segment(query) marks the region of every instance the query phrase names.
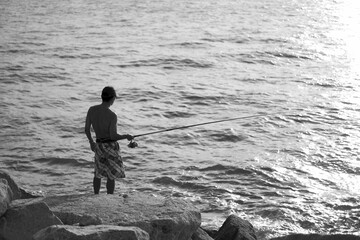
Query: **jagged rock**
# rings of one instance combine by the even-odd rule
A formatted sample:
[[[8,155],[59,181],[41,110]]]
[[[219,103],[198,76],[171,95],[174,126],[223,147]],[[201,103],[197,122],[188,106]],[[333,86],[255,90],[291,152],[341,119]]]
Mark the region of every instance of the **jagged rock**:
[[[20,187],[19,187],[21,195],[21,199],[25,199],[34,198],[43,197],[43,195],[40,195],[37,193],[34,194],[33,192],[29,192],[29,191],[24,189]]]
[[[12,192],[10,188],[6,179],[0,179],[0,217],[6,212],[8,208],[12,198],[13,193]]]
[[[337,234],[331,235],[311,234],[293,234],[291,235],[290,235],[282,237],[273,238],[270,240],[360,240],[360,236],[351,235]]]
[[[214,240],[213,238],[208,235],[208,233],[201,228],[198,228],[196,232],[195,232],[191,238],[191,240]]]
[[[1,170],[0,171],[0,179],[6,179],[7,182],[13,194],[13,195],[11,200],[20,199],[21,197],[21,191],[17,184],[16,183],[11,176],[7,173]]]
[[[20,187],[18,185],[14,180],[7,172],[0,170],[0,179],[6,179],[11,190],[13,194],[11,201],[12,200],[20,199],[35,198],[40,197],[42,196],[35,195]]]
[[[219,230],[217,235],[216,236],[215,240],[255,240],[257,239],[254,228],[251,223],[247,221],[242,219],[235,215],[230,215],[223,224]]]
[[[79,215],[74,213],[68,212],[56,212],[56,216],[64,223],[71,224],[77,224],[80,226],[99,225],[103,224],[102,223],[102,220],[97,216],[92,215],[88,214],[81,214]]]
[[[47,205],[43,202],[39,202],[37,203],[30,203],[22,205],[14,205],[11,203],[9,208],[6,212],[0,219],[0,239],[11,240],[31,240],[34,233],[46,227],[56,224],[63,224],[49,209]]]
[[[218,229],[213,226],[212,227],[208,228],[210,227],[203,228],[205,227],[202,227],[202,231],[203,229],[210,237],[214,239],[214,237],[215,239],[218,232]]]
[[[116,195],[99,195],[89,194],[46,197],[32,201],[45,201],[53,212],[68,225],[78,224],[78,216],[96,216],[101,220],[103,225],[136,226],[148,232],[151,240],[189,240],[193,234],[199,227],[201,223],[201,216],[199,211],[191,204],[181,199],[173,198],[156,197],[145,193],[131,193],[125,197]],[[61,216],[66,213],[70,213],[77,217],[73,218],[62,219]]]
[[[64,225],[58,225],[54,226],[51,226],[41,230],[34,235],[33,238],[35,240],[107,240],[111,239],[124,240],[149,240],[149,236],[148,233],[136,227],[127,227],[104,225],[89,226],[85,227]]]

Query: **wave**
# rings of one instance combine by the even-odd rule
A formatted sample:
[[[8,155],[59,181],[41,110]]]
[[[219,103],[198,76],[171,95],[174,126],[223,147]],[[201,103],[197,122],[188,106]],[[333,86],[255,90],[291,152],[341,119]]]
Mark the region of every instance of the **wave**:
[[[168,111],[163,114],[162,115],[166,118],[172,119],[175,118],[189,118],[197,115],[198,114],[193,114],[188,112],[180,111]]]
[[[210,42],[218,43],[217,42],[223,43],[226,42],[242,44],[248,43],[252,41],[253,41],[253,39],[249,37],[239,38],[235,38],[235,37],[233,38],[204,38],[200,39],[203,41]]]
[[[79,167],[92,166],[93,164],[92,162],[82,159],[63,158],[49,157],[47,158],[43,158],[33,159],[32,162],[35,162],[52,166],[52,165],[67,166]]]
[[[242,141],[245,139],[246,139],[246,137],[242,135],[237,135],[233,133],[225,133],[222,132],[218,133],[212,133],[207,136],[212,140],[216,142],[232,142],[234,143]]]
[[[179,188],[197,192],[199,193],[203,192],[208,194],[211,192],[216,195],[221,195],[225,193],[229,193],[228,189],[221,188],[203,183],[198,183],[190,181],[186,181],[176,180],[171,177],[166,176],[162,177],[159,177],[154,179],[152,182],[157,184],[174,186]]]
[[[295,122],[302,123],[319,124],[323,123],[320,121],[318,121],[314,119],[310,116],[309,115],[297,114],[291,114],[287,115],[289,119]]]
[[[271,83],[273,82],[266,80],[268,79],[262,78],[237,78],[239,79],[235,79],[242,82],[251,83],[258,84],[267,83]]]
[[[315,86],[323,88],[332,88],[338,90],[342,88],[347,89],[354,89],[354,86],[350,85],[351,84],[341,83],[336,80],[328,79],[327,80],[321,81],[319,81],[307,83],[309,85]]]
[[[315,86],[316,87],[340,90],[341,89],[354,89],[356,88],[353,83],[351,83],[344,81],[340,81],[337,79],[330,78],[322,79],[313,78],[309,77],[305,77],[305,78],[295,80],[295,82],[297,82],[311,86]]]
[[[36,42],[32,42],[24,41],[22,42],[21,43],[21,44],[33,46],[46,46],[46,44],[44,43]]]
[[[219,56],[222,58],[228,58],[234,61],[249,64],[259,64],[272,65],[276,65],[277,63],[275,61],[267,59],[264,59],[262,55],[257,53],[242,53],[238,54],[223,54]]]
[[[253,167],[239,167],[231,165],[215,164],[217,165],[209,166],[204,168],[192,167],[185,170],[197,171],[202,172],[202,174],[210,175],[210,176],[218,181],[232,181],[234,180],[241,181],[243,187],[246,186],[251,186],[251,188],[257,188],[263,191],[267,191],[267,189],[288,190],[294,190],[294,188],[305,188],[299,183],[295,183],[282,180],[281,174],[278,173],[277,170],[269,167],[261,167],[257,168]],[[272,193],[275,191],[271,191]],[[263,193],[266,194],[266,192]]]
[[[100,56],[88,54],[83,54],[73,55],[67,54],[69,55],[63,54],[53,54],[54,57],[57,57],[63,59],[88,59],[97,58]]]
[[[11,65],[7,67],[2,67],[0,68],[1,70],[10,71],[22,71],[26,69],[25,66],[19,65]]]
[[[288,43],[289,41],[289,39],[283,38],[265,38],[257,40],[260,42],[269,43]]]
[[[282,220],[286,220],[291,222],[293,220],[291,216],[291,212],[288,209],[284,208],[280,208],[277,206],[271,206],[273,207],[264,208],[266,209],[262,208],[253,212],[256,214],[256,215],[264,218]]]
[[[154,86],[151,87],[155,89],[153,90],[148,90],[141,88],[132,88],[128,91],[132,93],[128,97],[125,92],[123,96],[124,98],[125,99],[131,99],[131,101],[138,103],[138,102],[142,103],[146,102],[162,100],[168,98],[169,92],[164,90],[159,89]],[[160,109],[159,107],[155,105],[150,105],[152,106],[147,106],[151,109]]]
[[[275,52],[267,51],[263,53],[265,53],[265,54],[280,58],[297,59],[308,60],[312,60],[312,58],[308,56],[298,54],[294,53],[279,52]]]
[[[202,61],[196,61],[191,59],[185,58],[187,59],[167,58],[154,58],[154,59],[131,61],[127,64],[116,65],[116,66],[121,68],[142,67],[161,67],[165,69],[173,69],[194,68],[198,68],[202,69],[207,68],[212,68],[213,64],[208,62]]]
[[[48,83],[58,80],[69,80],[69,79],[65,74],[65,77],[63,73],[59,74],[57,73],[53,73],[45,72],[47,73],[37,72],[31,72],[29,73],[24,75],[24,79],[25,77],[29,82]]]
[[[23,54],[25,55],[36,54],[36,52],[28,49],[7,49],[9,50],[4,50],[0,51],[1,53],[8,54]]]
[[[208,172],[215,171],[219,172],[219,175],[253,175],[255,174],[260,175],[264,173],[265,172],[275,172],[276,170],[269,167],[264,167],[257,169],[249,168],[235,167],[237,166],[218,164],[202,168],[200,168],[193,166],[185,169],[188,170],[196,170],[202,172]]]
[[[161,46],[171,46],[171,47],[175,46],[187,48],[204,48],[208,47],[208,45],[202,42],[182,42],[180,43],[175,43],[167,45],[158,45]]]
[[[300,60],[312,60],[312,58],[306,55],[304,55],[296,53],[278,52],[273,52],[267,51],[263,52],[257,51],[256,52],[244,53],[232,53],[222,54],[218,57],[223,58],[227,58],[233,61],[249,64],[257,64],[270,65],[275,66],[273,65],[278,65],[278,59],[285,58],[283,59]]]
[[[254,42],[269,43],[273,43],[277,44],[278,43],[282,44],[290,42],[289,41],[289,39],[283,38],[260,38],[260,39],[252,37],[247,36],[245,37],[241,37],[221,38],[204,38],[200,39],[203,41],[210,42],[221,42],[219,43],[227,42],[241,44],[246,44]]]
[[[214,104],[226,103],[224,95],[202,95],[192,94],[188,92],[180,92],[180,93],[182,97],[182,101],[184,104],[194,106],[192,105],[205,106],[211,106]]]
[[[206,186],[202,184],[194,183],[196,182],[187,181],[183,181],[175,180],[174,178],[166,176],[162,177],[159,177],[154,179],[152,182],[164,185],[171,185],[176,186],[182,188],[196,190],[208,190],[211,188],[210,186]]]

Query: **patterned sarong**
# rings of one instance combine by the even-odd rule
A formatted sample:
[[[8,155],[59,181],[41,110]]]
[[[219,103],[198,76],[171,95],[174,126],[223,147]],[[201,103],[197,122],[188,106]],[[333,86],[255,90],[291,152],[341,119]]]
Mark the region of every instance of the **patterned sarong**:
[[[97,142],[95,149],[95,177],[99,178],[104,177],[108,178],[111,180],[119,178],[125,178],[125,171],[122,159],[120,155],[120,148],[118,142],[109,142],[105,143]]]

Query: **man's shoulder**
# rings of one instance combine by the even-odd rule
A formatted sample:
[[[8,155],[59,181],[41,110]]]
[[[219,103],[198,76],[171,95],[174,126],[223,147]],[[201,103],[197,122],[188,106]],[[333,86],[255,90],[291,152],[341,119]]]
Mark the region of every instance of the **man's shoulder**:
[[[108,109],[109,110],[109,114],[110,114],[112,118],[117,118],[116,112],[115,114],[112,110]]]
[[[94,105],[89,108],[88,113],[91,115],[95,114],[95,115],[97,114],[104,115],[111,118],[117,118],[117,117],[116,113],[115,113],[109,109],[105,109],[100,105]]]
[[[98,105],[94,105],[94,106],[89,107],[88,112],[92,112],[97,110],[96,109],[98,108]]]
[[[92,114],[96,113],[100,111],[100,105],[96,105],[89,107],[88,112],[88,114]]]

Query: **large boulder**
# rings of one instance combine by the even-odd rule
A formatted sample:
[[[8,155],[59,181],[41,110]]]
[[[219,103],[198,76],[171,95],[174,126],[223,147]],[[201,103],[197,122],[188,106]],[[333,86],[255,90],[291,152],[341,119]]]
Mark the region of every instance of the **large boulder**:
[[[13,179],[8,173],[1,170],[0,171],[0,179],[5,179],[7,182],[13,194],[12,199],[10,200],[20,199],[22,196],[21,191],[19,187]]]
[[[12,192],[10,188],[6,179],[0,179],[0,217],[6,212],[8,208],[12,198],[13,193]]]
[[[257,238],[255,232],[255,230],[251,223],[233,214],[228,217],[223,224],[219,230],[216,236],[215,240],[256,240]]]
[[[149,236],[148,233],[136,227],[126,227],[106,225],[96,225],[84,227],[77,226],[63,225],[53,225],[37,232],[33,237],[34,240],[107,240],[111,239],[124,240],[149,240]]]
[[[149,233],[151,240],[189,240],[193,234],[199,227],[201,223],[201,216],[199,211],[191,204],[184,200],[175,198],[167,198],[151,195],[144,193],[133,193],[125,196],[111,195],[100,195],[88,194],[59,196],[47,197],[31,201],[43,201],[47,203],[50,208],[65,224],[71,225],[78,223],[81,217],[85,223],[88,216],[90,222],[99,220],[104,225],[133,226],[139,227]],[[66,218],[61,217],[66,216]]]
[[[43,202],[39,202],[37,203],[30,203],[22,205],[14,205],[11,203],[9,208],[6,212],[0,219],[0,239],[9,240],[31,240],[33,235],[40,230],[49,226],[59,224],[63,224],[50,210],[47,205]]]
[[[360,236],[351,235],[339,234],[328,235],[316,234],[293,234],[291,235],[290,235],[282,237],[273,238],[270,240],[360,240]]]
[[[208,235],[208,233],[201,228],[198,228],[196,232],[192,235],[191,240],[214,240],[213,238]]]
[[[76,224],[80,226],[99,225],[101,225],[103,221],[102,220],[102,219],[97,216],[92,214],[92,213],[87,214],[79,213],[81,214],[74,212],[76,213],[70,212],[56,212],[56,216],[64,223],[69,224],[67,225]]]

